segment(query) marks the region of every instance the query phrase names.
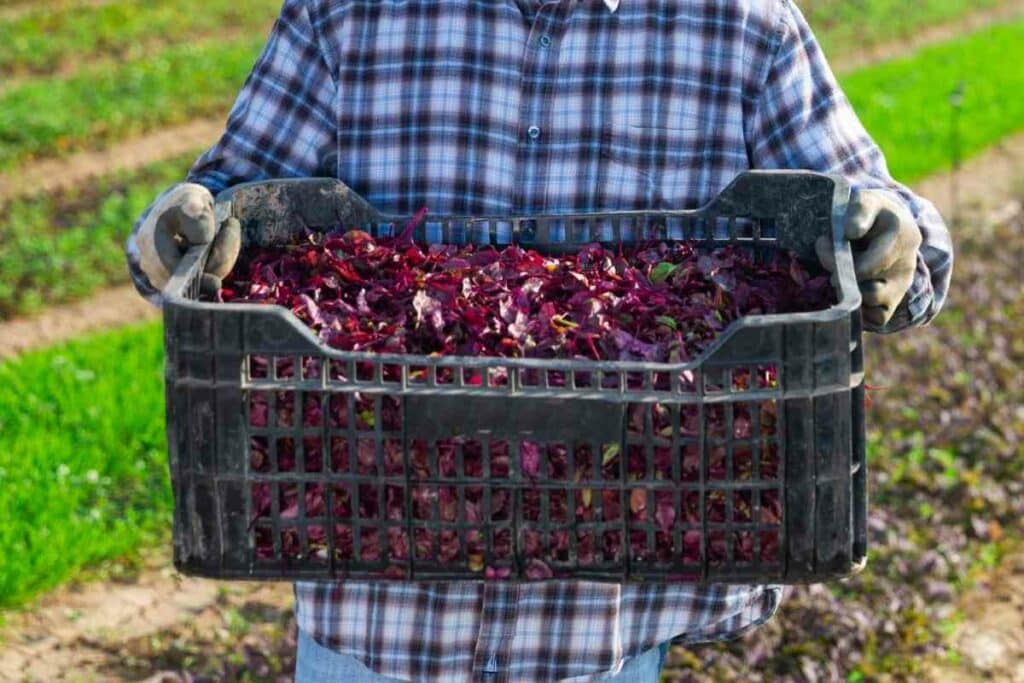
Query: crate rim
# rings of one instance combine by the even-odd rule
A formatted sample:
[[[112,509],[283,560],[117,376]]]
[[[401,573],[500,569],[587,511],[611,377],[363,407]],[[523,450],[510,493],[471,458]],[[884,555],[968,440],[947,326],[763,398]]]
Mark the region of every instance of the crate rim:
[[[820,323],[840,320],[858,310],[863,302],[856,280],[850,243],[845,237],[844,221],[851,194],[851,186],[843,176],[804,170],[752,170],[739,173],[719,194],[726,193],[745,178],[772,175],[828,177],[833,183],[833,197],[831,213],[832,239],[836,262],[839,299],[836,304],[819,311],[744,316],[733,321],[699,354],[685,363],[630,361],[453,356],[440,357],[419,355],[348,351],[331,348],[288,309],[277,304],[200,302],[187,296],[188,284],[196,279],[207,258],[212,243],[194,246],[186,251],[163,291],[163,304],[201,312],[255,312],[276,317],[291,326],[311,348],[308,352],[286,354],[292,356],[319,355],[329,360],[429,366],[456,366],[474,368],[504,367],[572,372],[658,372],[677,373],[715,366],[709,359],[736,334],[747,329],[771,327],[780,323]],[[681,210],[624,210],[542,213],[519,216],[502,215],[486,216],[436,215],[431,221],[499,221],[549,219],[570,219],[594,217],[699,216],[709,211],[715,198],[698,208]],[[237,184],[218,193],[215,198],[215,214],[219,217],[229,215],[231,195],[240,188],[287,183],[338,181],[334,178],[311,177],[260,180]],[[380,222],[401,222],[409,217],[378,213]]]

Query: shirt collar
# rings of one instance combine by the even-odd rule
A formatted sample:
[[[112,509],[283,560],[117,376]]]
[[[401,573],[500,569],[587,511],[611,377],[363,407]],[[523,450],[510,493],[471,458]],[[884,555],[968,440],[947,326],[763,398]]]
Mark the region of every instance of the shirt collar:
[[[604,4],[607,6],[610,11],[614,13],[620,4],[620,0],[604,0]]]

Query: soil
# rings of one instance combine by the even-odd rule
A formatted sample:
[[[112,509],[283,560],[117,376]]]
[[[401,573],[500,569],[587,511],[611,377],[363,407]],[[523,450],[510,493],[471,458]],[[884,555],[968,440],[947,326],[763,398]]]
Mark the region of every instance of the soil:
[[[25,681],[75,681],[177,680],[173,666],[193,668],[196,664],[183,655],[182,642],[194,642],[199,633],[215,640],[231,640],[238,651],[244,649],[247,639],[272,636],[279,640],[293,630],[290,583],[221,582],[180,576],[172,567],[168,556],[149,557],[138,572],[117,580],[69,584],[51,593],[24,612],[8,615],[6,624],[0,631],[0,680]],[[215,647],[203,647],[207,653],[215,651]]]
[[[12,22],[39,10],[43,4],[33,0],[15,0],[6,6],[0,7],[0,21],[7,22]],[[77,2],[69,3],[64,3],[71,6],[78,7],[88,7],[97,8],[103,5],[109,4],[114,0],[78,0]]]
[[[17,170],[0,175],[0,203],[18,197],[55,191],[82,183],[91,178],[124,170],[133,170],[152,163],[212,145],[224,130],[224,121],[221,117],[197,120],[181,126],[164,129],[154,133],[124,141],[103,150],[81,153],[65,158],[47,159],[25,164]]]
[[[0,323],[0,361],[12,357],[30,349],[50,346],[90,332],[111,329],[131,323],[154,319],[160,315],[160,311],[139,296],[133,285],[124,285],[116,288],[105,290],[85,300],[70,304],[54,306],[37,316],[26,318],[18,318]]]
[[[976,585],[963,599],[961,608],[966,616],[951,639],[952,649],[958,662],[951,661],[936,663],[928,669],[928,680],[938,683],[959,683],[969,681],[995,681],[1011,683],[1024,683],[1024,550],[1004,558],[997,570]]]
[[[990,216],[995,212],[1002,211],[1015,200],[1020,201],[1024,196],[1024,134],[1018,134],[1002,140],[983,152],[967,161],[957,173],[943,173],[932,176],[916,184],[915,189],[920,195],[931,200],[950,223],[958,223],[956,213],[961,216],[974,215]],[[959,197],[959,209],[954,211],[954,196]],[[958,189],[954,195],[954,179]]]

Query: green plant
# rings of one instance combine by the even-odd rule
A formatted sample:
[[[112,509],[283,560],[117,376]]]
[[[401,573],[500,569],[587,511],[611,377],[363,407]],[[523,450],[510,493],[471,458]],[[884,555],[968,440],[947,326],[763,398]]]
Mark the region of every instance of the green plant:
[[[13,315],[31,313],[46,305],[80,299],[103,286],[129,281],[122,245],[135,220],[158,193],[174,182],[181,180],[198,153],[192,153],[129,173],[119,173],[94,181],[83,187],[56,194],[18,200],[0,209],[0,274],[0,320]]]
[[[891,170],[896,177],[909,182],[950,166],[949,94],[962,79],[966,86],[960,120],[960,146],[965,157],[1024,127],[1024,98],[1013,95],[1024,89],[1024,21],[992,27],[921,51],[911,57],[865,68],[842,77],[841,82],[859,117],[886,154]]]
[[[832,58],[845,56],[865,48],[909,37],[926,27],[959,19],[974,12],[1005,4],[1007,0],[918,0],[912,3],[905,0],[796,0],[813,28],[827,55]]]
[[[264,42],[264,36],[233,42],[175,46],[134,61],[85,68],[71,77],[27,82],[0,94],[0,171],[33,158],[58,155],[91,147],[212,113],[225,114],[241,86]]]
[[[60,583],[83,567],[107,558],[134,554],[167,536],[171,506],[163,417],[162,338],[160,325],[148,324],[86,338],[0,364],[0,491],[0,592],[0,607],[14,606],[38,592]]]
[[[52,7],[47,4],[13,21],[0,22],[0,78],[16,75],[49,74],[72,59],[76,61],[105,56],[121,59],[142,57],[155,47],[176,43],[193,43],[205,39],[218,39],[225,33],[265,33],[280,8],[280,0],[251,0],[243,5],[231,0],[176,0],[154,3],[143,0],[121,0],[96,7],[91,4],[68,7]]]

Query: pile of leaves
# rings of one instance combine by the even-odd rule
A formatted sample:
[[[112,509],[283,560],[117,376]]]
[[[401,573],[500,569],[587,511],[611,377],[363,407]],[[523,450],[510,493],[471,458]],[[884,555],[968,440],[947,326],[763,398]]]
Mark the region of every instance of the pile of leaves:
[[[487,578],[508,578],[512,559],[513,462],[517,462],[518,482],[562,481],[564,488],[527,488],[521,492],[522,519],[526,527],[546,522],[555,528],[547,538],[533,528],[525,528],[520,539],[527,578],[540,579],[555,575],[550,564],[589,567],[622,560],[621,516],[628,515],[633,560],[671,563],[677,559],[691,568],[700,564],[700,526],[703,514],[710,523],[724,523],[730,518],[736,522],[781,526],[781,488],[763,489],[756,501],[753,489],[737,490],[729,501],[723,489],[708,491],[703,502],[696,486],[700,481],[699,412],[693,405],[680,408],[680,435],[691,440],[680,449],[680,481],[691,485],[676,498],[674,487],[636,486],[625,494],[618,488],[624,464],[630,481],[647,480],[648,467],[657,482],[673,481],[671,412],[663,405],[629,405],[627,430],[630,436],[624,463],[618,442],[602,445],[598,461],[592,445],[519,441],[517,458],[511,458],[512,443],[498,439],[485,443],[474,439],[411,440],[407,466],[400,437],[401,405],[395,396],[331,394],[327,399],[330,433],[345,434],[349,427],[349,401],[355,402],[356,438],[330,437],[327,470],[363,479],[385,475],[385,486],[358,482],[277,484],[279,518],[285,522],[280,548],[284,557],[297,558],[302,552],[298,530],[285,524],[299,516],[301,500],[306,518],[324,518],[327,500],[332,501],[335,559],[402,562],[410,559],[410,539],[403,523],[407,504],[413,521],[412,551],[416,560],[446,563],[457,561],[475,571],[486,569]],[[775,482],[780,487],[775,402],[765,401],[756,427],[747,408],[735,407],[732,437],[741,442],[734,446],[730,478],[724,444],[710,447],[706,478],[712,484],[729,480]],[[277,473],[325,472],[323,437],[303,436],[304,461],[300,466],[295,437],[276,438]],[[275,558],[271,527],[259,524],[273,516],[274,483],[261,480],[251,485],[258,558]],[[777,529],[736,533],[733,552],[736,561],[753,561],[756,546],[762,563],[777,562],[780,537]],[[268,436],[252,436],[250,469],[257,474],[273,473]],[[276,391],[276,426],[295,426],[294,392]],[[309,393],[302,414],[302,427],[320,432],[322,425],[321,395]],[[307,528],[309,549],[314,559],[327,561],[327,528],[319,523]],[[268,392],[250,393],[250,426],[268,427]],[[727,556],[725,532],[710,532],[707,550],[711,563],[722,563]],[[721,442],[725,420],[721,405],[706,408],[710,439]],[[659,438],[649,465],[642,443],[647,416]],[[495,528],[490,558],[506,566],[487,566],[483,528],[490,522]],[[379,461],[373,428],[378,400],[383,435]],[[452,528],[437,531],[438,526],[460,523],[480,528],[468,530],[464,542]],[[759,434],[762,438],[757,466],[750,440]],[[674,549],[672,535],[678,525],[682,528],[682,549]],[[408,502],[402,481],[407,469],[412,485]],[[359,552],[354,547],[353,526],[361,533]],[[592,526],[603,521],[608,528],[598,533]],[[576,549],[571,553],[570,534],[576,532]],[[387,531],[387,549],[381,548],[381,533]],[[576,523],[592,525],[589,530],[576,531]],[[653,545],[644,527],[653,526]]]
[[[332,347],[344,350],[454,356],[483,356],[686,362],[698,355],[732,321],[744,315],[820,310],[834,303],[834,295],[827,275],[811,276],[794,256],[780,252],[762,260],[734,245],[707,254],[684,242],[650,244],[624,250],[589,243],[572,255],[548,256],[514,245],[499,250],[491,246],[417,245],[410,238],[420,214],[399,237],[375,239],[363,231],[309,233],[297,244],[255,250],[229,277],[220,294],[222,302],[273,303],[288,308]]]
[[[452,485],[418,484],[407,493],[401,485],[345,484],[252,484],[256,556],[267,559],[303,555],[299,530],[285,526],[280,539],[262,522],[276,513],[281,520],[324,517],[328,500],[337,526],[309,525],[306,542],[311,557],[326,560],[329,532],[337,559],[400,563],[413,559],[443,564],[457,562],[494,580],[509,577],[515,545],[526,561],[525,576],[538,580],[556,575],[553,565],[596,566],[620,562],[627,542],[620,527],[623,514],[631,522],[628,543],[633,560],[700,565],[702,519],[781,525],[780,489],[740,491],[731,500],[731,517],[723,491],[711,492],[702,506],[699,492],[638,486],[624,493],[617,486],[624,466],[630,481],[672,480],[672,434],[696,441],[700,428],[698,407],[638,404],[628,406],[628,444],[553,443],[493,441],[484,443],[461,437],[429,443],[413,440],[406,458],[401,439],[402,407],[397,395],[304,393],[300,407],[292,390],[249,392],[249,421],[252,428],[301,426],[305,430],[330,429],[356,438],[281,437],[253,436],[250,448],[253,473],[328,471],[361,477],[408,477],[414,482],[449,478]],[[288,308],[332,347],[345,350],[414,354],[678,362],[693,360],[732,321],[744,315],[819,310],[835,302],[827,274],[810,275],[795,257],[781,252],[759,257],[734,245],[706,253],[687,243],[657,243],[614,249],[594,243],[568,255],[549,256],[517,246],[418,245],[410,238],[415,221],[398,237],[377,239],[362,231],[306,234],[298,243],[249,252],[219,293],[222,302],[273,303]],[[765,401],[754,416],[745,404],[735,405],[730,435],[721,405],[704,409],[705,430],[711,438],[735,440],[731,473],[726,471],[726,445],[710,448],[708,479],[775,479],[778,472],[775,402]],[[777,562],[779,537],[776,531],[740,532],[727,541],[725,531],[711,533],[706,550],[712,563],[726,560],[728,542],[737,561]],[[565,480],[564,489],[531,488],[520,493],[522,521],[556,525],[548,534],[526,527],[514,543],[512,534],[512,481]],[[318,378],[325,369],[317,358],[306,358],[298,369],[290,357],[275,360],[274,376]],[[735,388],[775,387],[776,368],[765,366],[732,375]],[[698,482],[700,457],[695,442],[679,450],[681,480]],[[271,359],[256,356],[249,371],[258,379],[271,376]],[[643,445],[647,429],[661,439],[649,464]],[[464,533],[437,527],[456,523],[480,526]],[[577,523],[607,522],[607,529],[576,530]],[[673,531],[682,525],[681,548],[673,548]],[[763,437],[756,467],[751,441]],[[409,513],[414,521],[411,539],[403,522]],[[336,380],[342,370],[333,364],[325,370]],[[483,530],[495,529],[487,552]],[[384,436],[375,436],[377,419]]]

